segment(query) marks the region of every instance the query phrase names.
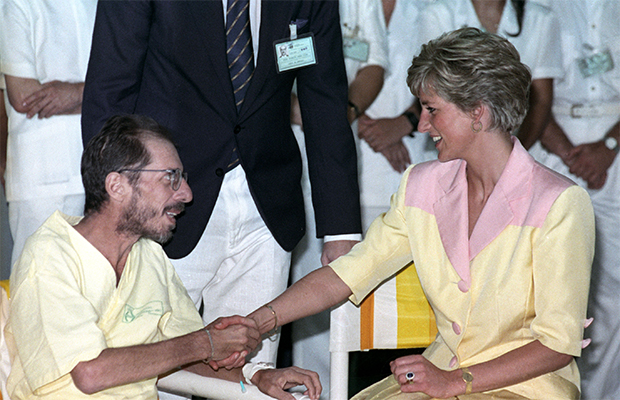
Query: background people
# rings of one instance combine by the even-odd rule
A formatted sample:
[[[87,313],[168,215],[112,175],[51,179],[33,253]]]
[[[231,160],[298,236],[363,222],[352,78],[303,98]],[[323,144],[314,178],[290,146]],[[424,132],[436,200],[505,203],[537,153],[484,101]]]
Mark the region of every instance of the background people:
[[[620,313],[617,306],[620,287],[620,164],[617,156],[620,137],[620,40],[620,3],[616,1],[586,1],[552,1],[552,8],[560,20],[564,75],[555,81],[554,90],[553,117],[539,143],[532,147],[531,152],[536,159],[587,188],[593,204],[596,218],[596,245],[589,304],[589,315],[596,321],[587,332],[593,343],[578,361],[582,378],[583,398],[593,400],[620,398],[620,383],[616,373],[620,368],[620,338],[617,333],[620,328]]]
[[[393,375],[358,395],[354,399],[381,399],[448,398],[476,392],[504,398],[579,398],[579,374],[573,357],[580,355],[594,245],[594,219],[589,197],[580,186],[536,163],[511,132],[519,126],[528,109],[527,97],[531,76],[515,48],[503,38],[466,27],[429,42],[413,61],[407,82],[423,106],[419,129],[430,132],[438,150],[438,160],[416,165],[408,170],[388,212],[373,223],[362,242],[346,255],[304,277],[270,304],[275,314],[263,307],[252,314],[262,332],[272,328],[275,320],[281,325],[327,308],[349,297],[357,304],[386,278],[413,259],[425,292],[437,318],[438,337],[423,354],[399,358],[392,363]]]
[[[416,132],[420,111],[419,104],[405,84],[408,68],[414,55],[418,53],[423,43],[420,39],[420,31],[411,21],[416,21],[421,10],[431,2],[424,0],[407,1],[397,0],[382,0],[383,10],[387,32],[389,63],[389,72],[386,77],[381,91],[373,103],[359,118],[358,134],[364,143],[361,144],[364,158],[360,174],[362,180],[360,187],[363,210],[371,210],[370,215],[363,213],[363,225],[366,229],[374,218],[389,207],[385,193],[392,193],[397,189],[402,172],[412,163],[416,163],[436,158],[434,146],[428,146],[428,134]],[[376,154],[369,151],[371,148]]]
[[[5,75],[8,100],[8,140],[6,174],[6,197],[9,204],[9,221],[14,244],[12,259],[13,263],[21,253],[25,240],[57,209],[71,215],[81,215],[84,207],[84,197],[79,168],[82,149],[80,120],[83,86],[88,61],[95,14],[96,0],[81,0],[69,2],[46,2],[38,0],[2,0],[1,71]]]

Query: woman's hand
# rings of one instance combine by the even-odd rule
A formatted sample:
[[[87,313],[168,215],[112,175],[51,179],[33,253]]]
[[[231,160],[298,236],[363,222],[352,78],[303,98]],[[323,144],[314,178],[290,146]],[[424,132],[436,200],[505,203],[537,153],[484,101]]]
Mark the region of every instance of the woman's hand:
[[[406,393],[417,392],[422,392],[434,398],[447,398],[465,393],[465,383],[462,379],[462,373],[460,370],[450,371],[445,371],[438,368],[421,355],[413,355],[396,359],[390,363],[392,373],[397,381],[401,386],[401,391]],[[414,373],[413,379],[407,380],[407,373]]]
[[[258,387],[260,391],[277,399],[282,400],[294,400],[294,396],[284,391],[290,388],[301,385],[304,385],[307,389],[304,393],[314,400],[319,398],[322,388],[320,383],[318,373],[292,366],[294,367],[279,369],[266,369],[257,371],[251,379],[252,383]]]

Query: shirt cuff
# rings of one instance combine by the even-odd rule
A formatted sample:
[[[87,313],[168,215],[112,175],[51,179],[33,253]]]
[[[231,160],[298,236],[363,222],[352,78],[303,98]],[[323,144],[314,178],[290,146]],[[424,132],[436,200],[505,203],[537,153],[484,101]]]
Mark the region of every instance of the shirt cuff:
[[[362,234],[357,233],[356,234],[352,234],[330,235],[325,235],[323,239],[324,243],[334,241],[344,240],[361,241],[362,239]]]

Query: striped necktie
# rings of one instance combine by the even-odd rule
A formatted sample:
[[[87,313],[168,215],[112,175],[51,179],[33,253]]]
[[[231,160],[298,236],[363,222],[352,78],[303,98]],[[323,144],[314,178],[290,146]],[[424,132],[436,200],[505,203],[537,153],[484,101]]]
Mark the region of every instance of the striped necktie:
[[[227,52],[228,67],[233,87],[236,106],[238,112],[244,100],[244,97],[254,70],[253,51],[249,17],[249,0],[228,0],[226,22]]]

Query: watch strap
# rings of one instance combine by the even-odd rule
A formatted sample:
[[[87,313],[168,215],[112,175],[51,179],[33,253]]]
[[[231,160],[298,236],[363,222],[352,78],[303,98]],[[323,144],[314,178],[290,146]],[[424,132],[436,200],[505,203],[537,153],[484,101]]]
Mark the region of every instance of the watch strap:
[[[405,111],[402,115],[406,117],[408,119],[412,126],[412,132],[415,132],[417,129],[419,122],[419,118],[411,111]]]
[[[473,382],[473,376],[467,367],[463,367],[462,369],[461,367],[463,381],[466,383],[466,389],[465,394],[467,395],[471,394],[472,390]]]

